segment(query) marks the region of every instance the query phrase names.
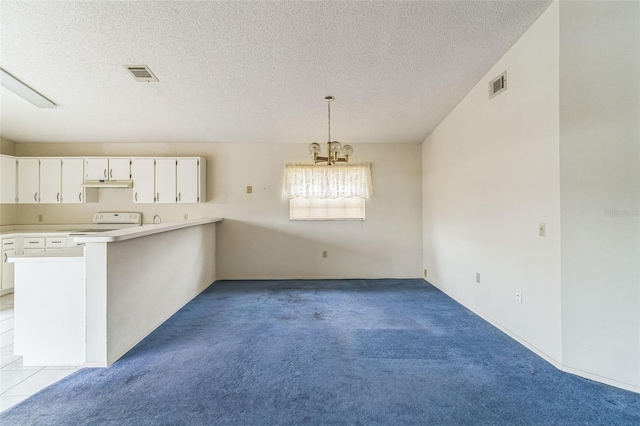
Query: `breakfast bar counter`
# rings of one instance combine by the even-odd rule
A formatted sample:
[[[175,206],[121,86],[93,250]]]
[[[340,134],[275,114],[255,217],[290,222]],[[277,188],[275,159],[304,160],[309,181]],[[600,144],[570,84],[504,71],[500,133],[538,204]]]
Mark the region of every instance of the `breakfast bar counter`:
[[[74,237],[79,246],[61,250],[11,257],[10,261],[15,263],[15,354],[23,356],[25,365],[67,365],[108,366],[117,360],[183,306],[215,281],[215,239],[216,223],[223,219],[209,218],[175,223],[150,225]]]

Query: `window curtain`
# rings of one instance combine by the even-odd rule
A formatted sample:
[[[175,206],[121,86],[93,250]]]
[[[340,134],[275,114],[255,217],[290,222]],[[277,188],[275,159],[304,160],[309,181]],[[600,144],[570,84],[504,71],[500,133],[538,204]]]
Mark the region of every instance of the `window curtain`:
[[[370,170],[370,163],[348,163],[346,164],[337,164],[329,166],[325,164],[316,165],[312,164],[286,164],[285,169],[285,174],[282,194],[283,198],[310,198],[315,197],[323,199],[329,198],[352,197],[370,198],[373,194],[373,189]]]

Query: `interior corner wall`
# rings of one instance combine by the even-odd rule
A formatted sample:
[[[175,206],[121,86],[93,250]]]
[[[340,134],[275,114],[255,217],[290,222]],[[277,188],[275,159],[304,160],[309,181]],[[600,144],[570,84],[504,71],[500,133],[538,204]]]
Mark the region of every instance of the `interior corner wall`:
[[[5,139],[0,138],[0,154],[11,155],[15,155],[16,150],[15,143],[11,141],[9,141]]]
[[[629,385],[630,389],[640,390],[640,129],[640,2],[597,1],[593,2],[560,2],[560,142],[562,258],[562,310],[563,362],[569,370],[595,379]]]
[[[558,105],[559,87],[558,4],[554,2],[511,48],[423,143],[423,265],[428,271],[427,280],[461,303],[556,365],[561,361],[559,165]],[[507,71],[507,90],[489,100],[489,81]],[[546,237],[538,236],[539,223],[546,223]],[[521,290],[522,304],[516,301],[516,290]],[[480,283],[476,282],[476,273],[480,273]]]
[[[20,224],[37,223],[38,215],[43,215],[45,224],[90,223],[94,212],[119,210],[143,212],[143,222],[150,223],[155,214],[160,215],[163,222],[181,221],[185,212],[190,218],[205,217],[223,217],[223,221],[217,225],[216,273],[218,279],[339,278],[416,278],[421,276],[421,144],[357,144],[353,158],[357,161],[371,161],[375,195],[366,201],[366,221],[289,221],[289,202],[281,197],[284,165],[289,162],[309,162],[307,144],[129,143],[108,144],[88,143],[18,143],[18,156],[201,156],[207,159],[207,202],[199,204],[135,204],[132,200],[132,189],[99,189],[99,203],[70,205],[58,204],[31,204],[17,205],[17,217]],[[253,186],[252,194],[246,194],[246,186]],[[328,258],[322,258],[322,251],[328,251]]]

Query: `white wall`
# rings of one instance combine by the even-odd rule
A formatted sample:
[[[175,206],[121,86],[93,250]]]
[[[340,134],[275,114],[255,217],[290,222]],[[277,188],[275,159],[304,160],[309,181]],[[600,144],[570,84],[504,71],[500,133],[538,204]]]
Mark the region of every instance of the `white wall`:
[[[428,269],[428,280],[454,298],[555,363],[561,360],[560,305],[560,253],[558,100],[559,92],[558,65],[558,4],[552,4],[427,139],[423,144],[423,220],[424,268]],[[507,70],[507,91],[489,100],[488,82]],[[539,222],[546,223],[546,237],[538,237]],[[522,290],[523,303],[517,303],[515,297],[516,289]],[[475,283],[476,271],[481,274],[481,283]]]
[[[44,216],[44,223],[88,223],[95,211],[112,210],[142,211],[144,222],[151,222],[154,214],[160,214],[164,222],[181,221],[185,212],[191,217],[221,217],[225,219],[217,228],[217,275],[218,279],[325,277],[352,278],[421,277],[421,181],[420,144],[359,144],[355,147],[354,161],[371,161],[375,195],[366,201],[366,221],[291,222],[288,218],[288,202],[280,197],[285,162],[309,162],[307,144],[221,144],[193,143],[159,144],[44,144],[20,143],[15,146],[19,156],[111,155],[118,156],[205,156],[208,164],[207,189],[209,202],[198,205],[166,205],[132,204],[132,189],[100,189],[99,204],[71,205],[17,205],[17,223],[37,223],[39,213]],[[246,185],[253,185],[253,194],[245,194]],[[328,259],[321,258],[322,250],[328,251]]]
[[[560,143],[562,258],[562,307],[563,363],[572,369],[640,387],[640,56],[640,2],[560,2]]]
[[[423,143],[423,197],[424,267],[429,269],[430,281],[565,371],[640,392],[640,155],[640,2],[555,2]],[[508,73],[508,91],[491,100],[487,100],[487,81],[506,69]],[[537,237],[537,222],[547,222],[547,237]],[[515,288],[523,290],[523,304],[514,302]],[[481,284],[474,283],[474,272],[481,272]]]

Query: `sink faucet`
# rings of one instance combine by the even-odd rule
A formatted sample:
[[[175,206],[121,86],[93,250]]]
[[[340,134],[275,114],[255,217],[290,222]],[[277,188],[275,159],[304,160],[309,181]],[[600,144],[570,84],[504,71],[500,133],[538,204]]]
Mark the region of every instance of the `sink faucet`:
[[[162,223],[161,218],[158,214],[154,215],[153,220],[153,224],[157,224],[156,223],[156,219],[158,219],[158,222],[157,223],[160,224]]]

